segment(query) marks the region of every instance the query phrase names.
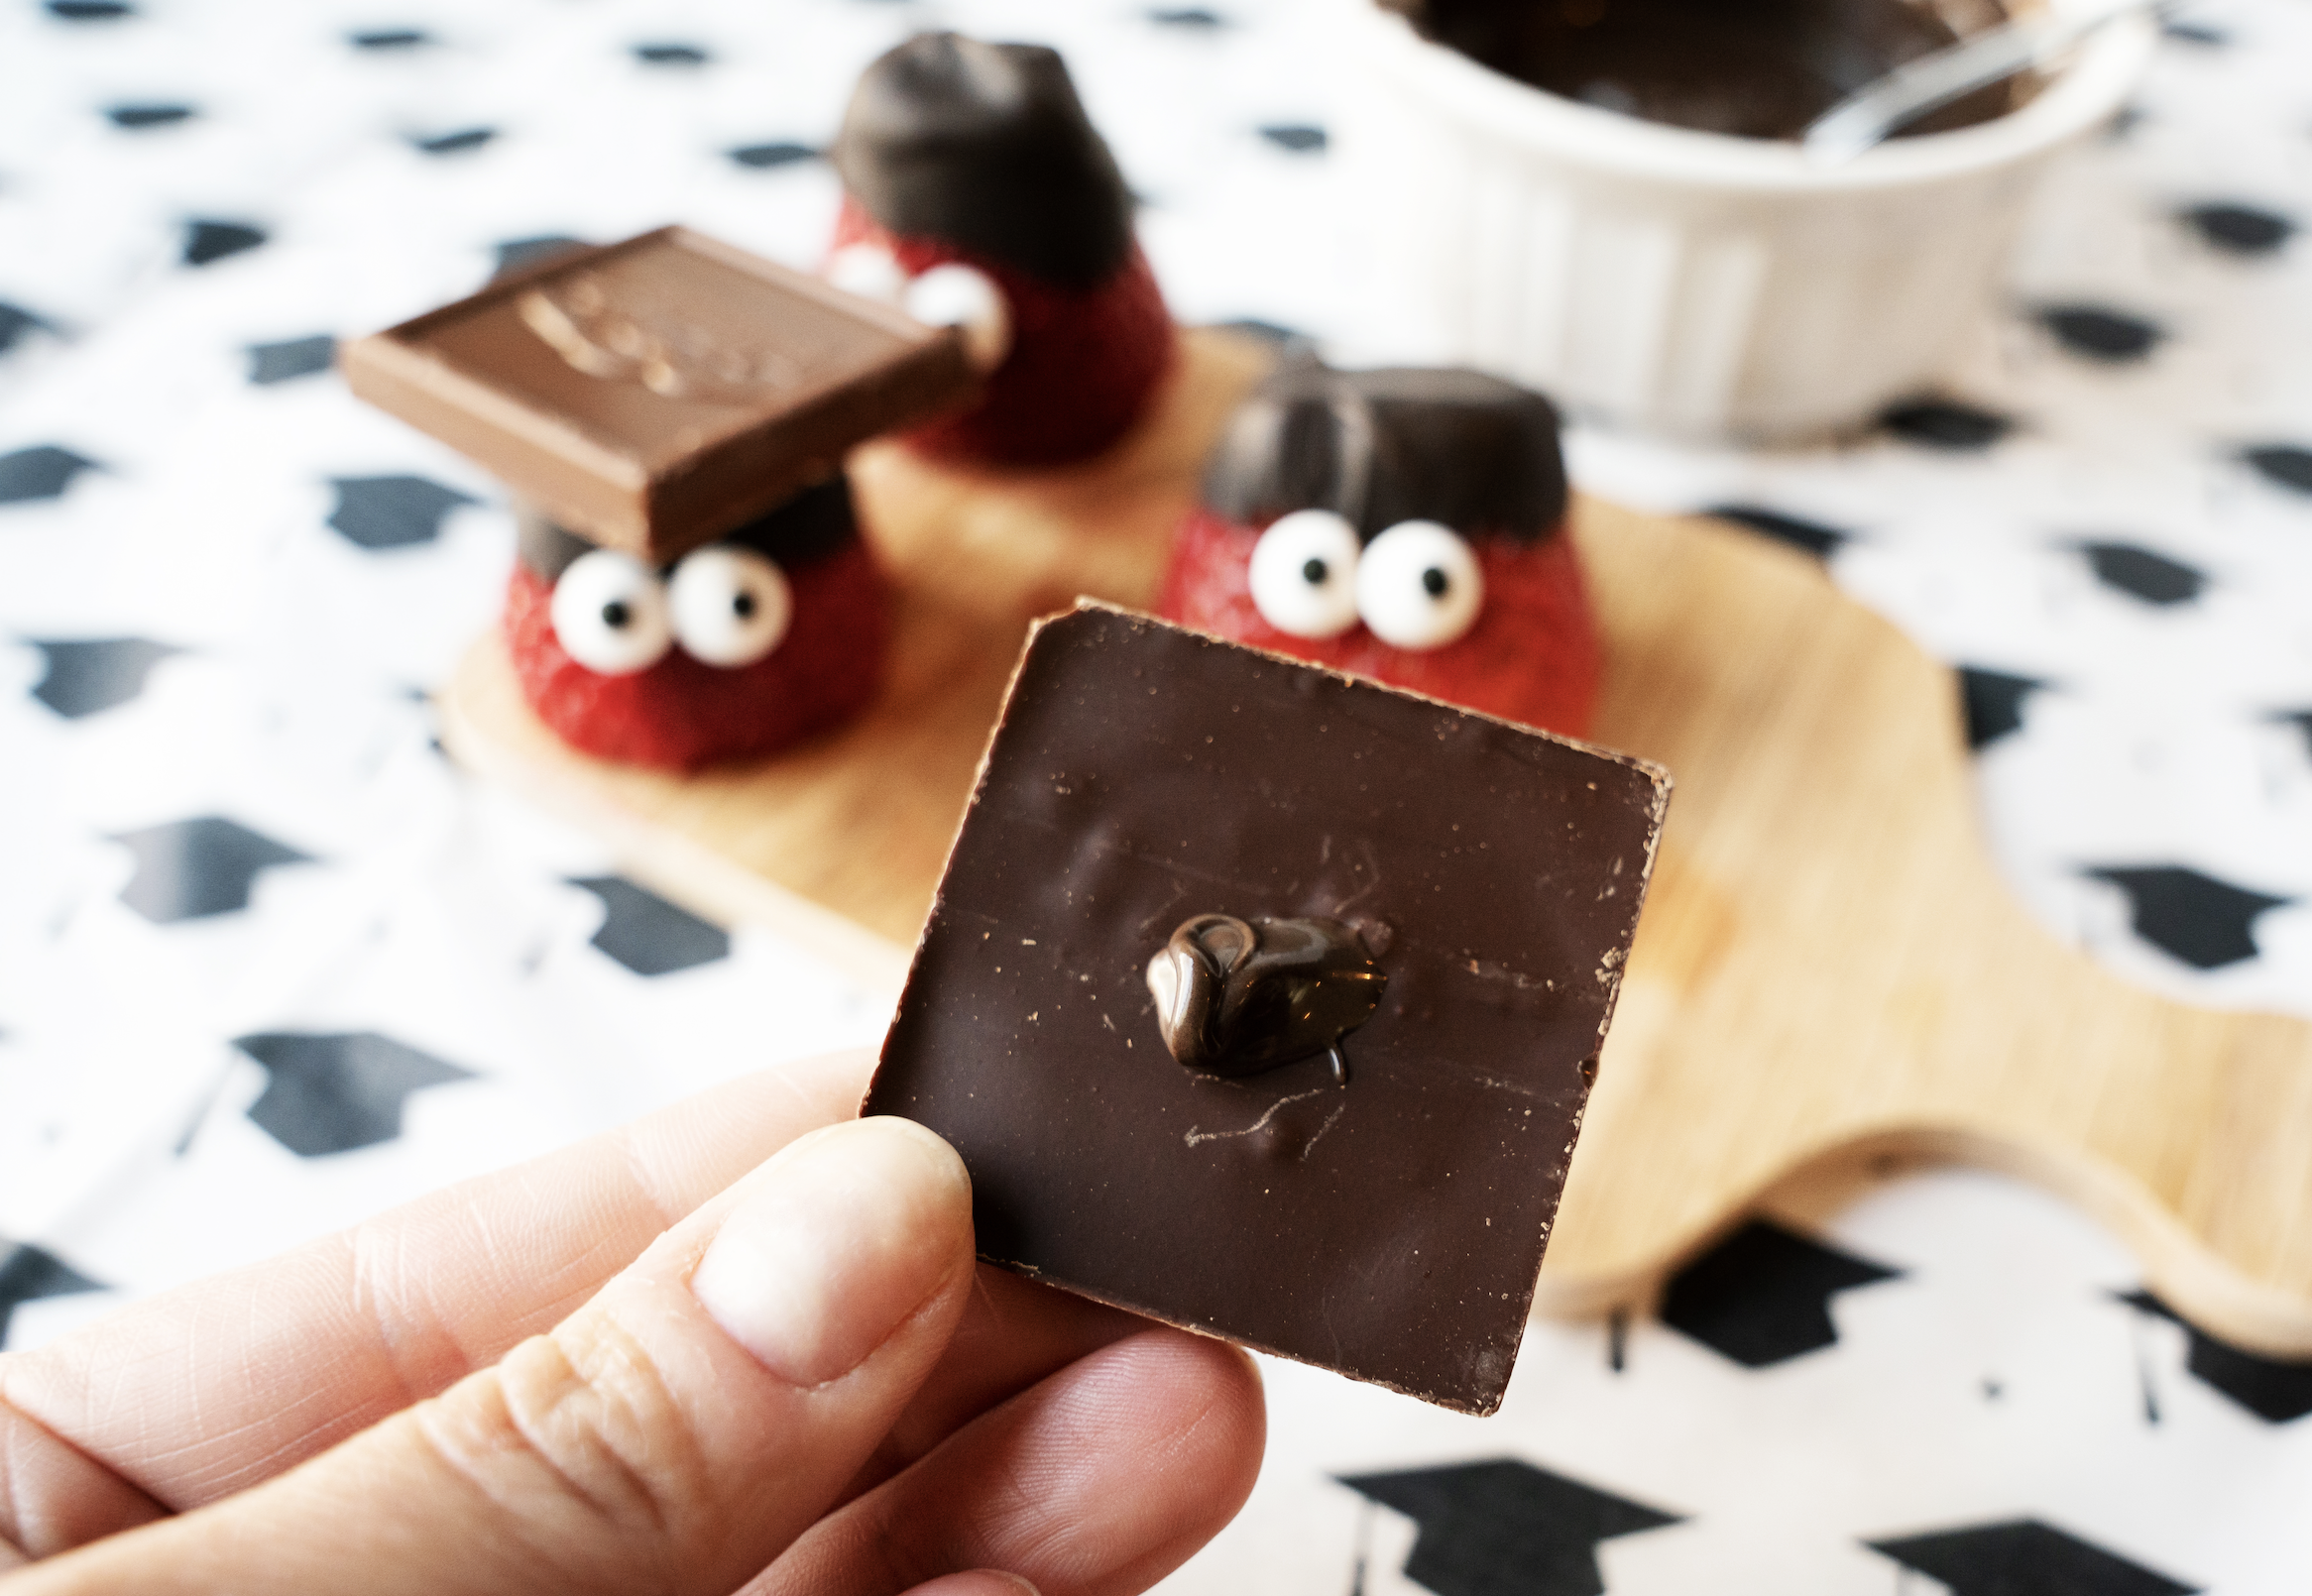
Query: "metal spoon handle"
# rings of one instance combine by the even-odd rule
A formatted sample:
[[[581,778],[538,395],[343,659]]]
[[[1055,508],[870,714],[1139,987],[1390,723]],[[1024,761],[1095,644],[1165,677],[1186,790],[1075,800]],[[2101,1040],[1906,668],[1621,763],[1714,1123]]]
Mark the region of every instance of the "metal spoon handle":
[[[2064,50],[2116,19],[2139,12],[2159,13],[2172,8],[2176,0],[2109,0],[2065,15],[2047,15],[2010,22],[1905,63],[1837,103],[1807,126],[1800,139],[1801,150],[1814,164],[1831,165],[1849,161],[1923,115],[1984,86],[1996,83]]]

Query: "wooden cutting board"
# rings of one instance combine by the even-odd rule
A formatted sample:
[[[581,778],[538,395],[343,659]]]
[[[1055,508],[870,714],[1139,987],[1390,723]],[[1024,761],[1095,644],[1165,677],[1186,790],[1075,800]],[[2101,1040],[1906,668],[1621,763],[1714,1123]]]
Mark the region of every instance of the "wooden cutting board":
[[[1579,1313],[1643,1301],[1664,1275],[1765,1199],[1833,1202],[1846,1185],[1910,1161],[1960,1161],[2021,1172],[2079,1200],[2138,1251],[2152,1289],[2206,1330],[2271,1356],[2312,1356],[2312,1025],[2193,1009],[2127,986],[2029,922],[1988,864],[1951,677],[1887,623],[1838,594],[1813,560],[1719,523],[1649,516],[1583,499],[1573,518],[1608,653],[1597,740],[1666,763],[1677,784],[1651,893],[1542,1278],[1541,1311]],[[462,760],[601,832],[637,875],[707,915],[781,929],[868,981],[895,991],[1029,619],[1090,595],[1145,606],[1209,442],[1267,355],[1224,334],[1195,333],[1150,424],[1096,466],[1029,478],[957,475],[880,444],[852,461],[864,515],[901,591],[900,643],[881,699],[853,727],[765,765],[678,780],[574,755],[528,715],[495,634],[478,643],[444,698],[445,740]]]

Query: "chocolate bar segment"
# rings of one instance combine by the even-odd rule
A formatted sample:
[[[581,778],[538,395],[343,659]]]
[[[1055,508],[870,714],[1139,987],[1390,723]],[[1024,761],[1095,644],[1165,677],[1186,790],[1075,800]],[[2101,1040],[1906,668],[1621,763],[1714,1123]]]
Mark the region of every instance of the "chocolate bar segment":
[[[955,1144],[971,1169],[983,1256],[1091,1297],[1471,1412],[1492,1412],[1506,1385],[1651,865],[1669,783],[1658,767],[1114,610],[1086,606],[1033,635],[919,947],[865,1108],[919,1119]],[[1350,1064],[1342,1084],[1331,1050],[1303,1034],[1271,1047],[1236,1023],[1211,1027],[1185,1064],[1170,1047],[1158,996],[1173,992],[1172,1030],[1194,1012],[1178,984],[1198,961],[1222,980],[1282,922],[1329,946],[1303,971],[1377,998],[1367,1019],[1338,994],[1272,1007],[1328,1030]]]
[[[970,400],[978,384],[955,329],[932,330],[882,306],[682,228],[665,228],[611,246],[560,256],[460,301],[350,345],[341,360],[354,392],[473,457],[555,521],[587,539],[662,564],[759,515],[835,472],[845,451],[866,438]]]

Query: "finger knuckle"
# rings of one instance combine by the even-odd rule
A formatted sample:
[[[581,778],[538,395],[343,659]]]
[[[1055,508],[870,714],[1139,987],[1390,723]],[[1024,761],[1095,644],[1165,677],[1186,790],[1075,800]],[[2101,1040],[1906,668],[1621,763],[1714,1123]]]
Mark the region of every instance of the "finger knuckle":
[[[655,1548],[661,1555],[693,1539],[713,1505],[701,1449],[683,1409],[643,1345],[607,1317],[576,1333],[569,1328],[520,1343],[493,1370],[457,1388],[426,1417],[425,1429],[431,1444],[558,1561],[581,1557],[599,1574],[606,1556],[631,1562],[637,1548]]]

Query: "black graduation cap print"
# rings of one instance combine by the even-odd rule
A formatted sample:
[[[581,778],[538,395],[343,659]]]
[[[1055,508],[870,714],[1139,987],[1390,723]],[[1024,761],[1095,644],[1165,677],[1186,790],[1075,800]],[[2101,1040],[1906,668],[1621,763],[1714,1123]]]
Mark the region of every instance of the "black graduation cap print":
[[[1212,31],[1226,26],[1225,19],[1211,10],[1200,7],[1156,8],[1146,12],[1147,19],[1155,25],[1189,30]]]
[[[176,125],[192,119],[196,114],[192,106],[178,103],[135,103],[116,105],[108,108],[104,114],[114,126],[126,131],[141,131]]]
[[[80,472],[98,468],[96,463],[70,450],[56,445],[39,445],[0,455],[0,506],[60,498]]]
[[[2239,457],[2272,484],[2312,495],[2312,449],[2289,444],[2264,444],[2243,449]]]
[[[2121,887],[2131,902],[2131,923],[2136,935],[2185,964],[2206,971],[2257,957],[2252,926],[2261,913],[2295,900],[2240,887],[2183,866],[2098,866],[2085,869],[2083,874]]]
[[[1955,1596],[2192,1596],[2197,1589],[2062,1531],[2033,1520],[2017,1520],[1867,1542],[1870,1547],[1903,1567],[1941,1582]]]
[[[575,250],[589,247],[584,240],[565,235],[542,235],[503,241],[494,246],[495,263],[493,281],[531,266],[540,264]]]
[[[268,867],[312,861],[312,857],[222,817],[208,816],[182,820],[111,838],[130,849],[137,868],[119,896],[123,903],[152,922],[164,925],[247,909],[256,877]]]
[[[1259,129],[1260,136],[1283,150],[1297,154],[1314,154],[1326,152],[1329,143],[1328,131],[1321,126],[1306,124],[1277,124],[1264,126]]]
[[[2312,755],[2312,709],[2280,713],[2273,718],[2282,723],[2294,725],[2303,736],[2306,741],[2307,753]]]
[[[478,150],[493,141],[498,135],[498,129],[478,126],[430,135],[409,135],[408,142],[420,153],[436,157],[454,155]]]
[[[56,332],[55,325],[43,317],[12,303],[0,301],[0,355],[5,355],[30,333],[37,331]]]
[[[1749,529],[1824,559],[1852,537],[1852,533],[1779,511],[1743,504],[1721,504],[1704,509],[1701,513],[1732,521]]]
[[[475,1074],[380,1034],[366,1032],[329,1034],[268,1033],[236,1038],[233,1045],[256,1061],[268,1074],[269,1085],[247,1112],[250,1119],[298,1157],[311,1158],[352,1151],[393,1140],[402,1134],[405,1104],[411,1093],[428,1087],[476,1078]]]
[[[1407,1578],[1439,1596],[1600,1596],[1605,1587],[1595,1548],[1604,1540],[1680,1522],[1671,1515],[1517,1459],[1499,1458],[1396,1472],[1336,1477],[1340,1484],[1415,1521],[1419,1532],[1403,1571]]]
[[[2226,30],[2206,23],[2171,19],[2162,23],[2161,33],[2167,40],[2208,48],[2220,48],[2230,43],[2230,35]]]
[[[1269,320],[1255,317],[1242,317],[1215,324],[1222,330],[1235,333],[1280,348],[1308,341],[1308,336],[1298,329]]]
[[[1832,1295],[1899,1277],[1903,1273],[1848,1254],[1763,1218],[1754,1218],[1670,1278],[1659,1310],[1663,1322],[1748,1368],[1764,1368],[1836,1344],[1837,1334],[1827,1309]]]
[[[2290,1423],[2312,1413],[2312,1362],[2274,1359],[2252,1353],[2197,1328],[2149,1291],[2139,1290],[2123,1295],[2121,1300],[2139,1311],[2169,1319],[2185,1329],[2187,1340],[2186,1372],[2264,1421],[2275,1424]]]
[[[603,904],[606,918],[591,940],[593,946],[635,973],[649,976],[672,973],[728,958],[730,951],[729,934],[625,878],[617,876],[574,878],[569,882],[594,894]]]
[[[810,145],[788,141],[776,141],[734,148],[727,152],[729,159],[739,166],[751,170],[772,170],[821,159],[822,151]]]
[[[185,234],[181,256],[182,263],[189,267],[202,267],[222,259],[262,246],[269,236],[265,230],[250,223],[210,219],[194,219],[185,223]]]
[[[431,36],[423,30],[415,28],[394,28],[361,31],[350,34],[347,41],[357,50],[377,52],[412,50],[433,43]]]
[[[2021,729],[2023,704],[2031,692],[2046,687],[2045,681],[1973,666],[1960,666],[1958,672],[1969,749],[1978,751]]]
[[[1949,451],[1972,451],[1990,448],[2008,435],[2016,425],[2012,416],[1950,399],[1920,399],[1894,405],[1880,416],[1882,428],[1908,443]]]
[[[333,362],[336,340],[329,334],[316,334],[304,337],[249,346],[246,352],[250,358],[249,381],[252,385],[266,386],[327,371]]]
[[[2152,606],[2165,607],[2186,603],[2198,597],[2209,582],[2205,571],[2134,544],[2094,540],[2080,546],[2099,582]]]
[[[708,51],[696,45],[669,42],[636,44],[632,52],[639,62],[649,65],[683,67],[701,66],[710,63],[712,57]]]
[[[119,21],[135,15],[135,7],[124,0],[49,0],[47,8],[51,15],[62,21],[82,23]]]
[[[2043,305],[2036,312],[2036,319],[2069,353],[2112,365],[2146,359],[2165,335],[2163,329],[2147,319],[2111,308],[2086,304]]]
[[[2232,202],[2212,202],[2186,207],[2177,216],[2207,244],[2225,253],[2243,257],[2256,257],[2278,252],[2300,229],[2294,218],[2257,207]]]
[[[109,1289],[104,1284],[84,1276],[43,1248],[0,1236],[0,1348],[5,1346],[14,1311],[25,1303]]]
[[[162,659],[184,651],[174,646],[140,637],[72,639],[26,639],[45,656],[47,670],[32,695],[62,718],[76,719],[127,703],[141,695],[152,667]]]
[[[453,509],[478,503],[470,497],[425,478],[409,475],[331,479],[337,502],[326,523],[361,548],[376,551],[431,542],[439,536],[444,520]]]

